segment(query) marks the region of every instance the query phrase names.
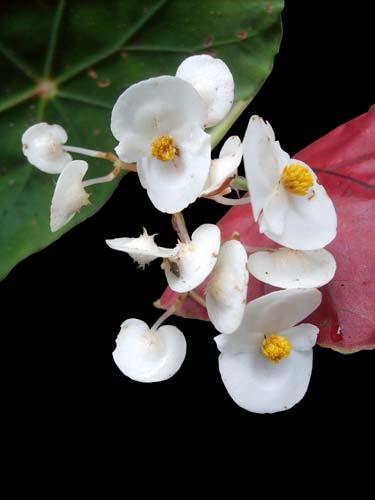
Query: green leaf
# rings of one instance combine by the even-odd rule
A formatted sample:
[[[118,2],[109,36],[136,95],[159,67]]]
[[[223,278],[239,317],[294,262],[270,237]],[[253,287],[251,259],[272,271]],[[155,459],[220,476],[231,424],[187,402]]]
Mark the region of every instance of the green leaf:
[[[0,278],[4,277],[17,262],[54,241],[65,232],[97,211],[111,195],[118,182],[93,186],[91,190],[91,205],[82,209],[69,225],[53,235],[49,229],[49,212],[56,176],[45,174],[28,164],[21,152],[21,135],[27,127],[39,121],[58,123],[67,129],[69,137],[68,144],[107,151],[112,150],[116,143],[109,130],[111,108],[119,94],[128,86],[140,80],[163,74],[174,74],[184,57],[197,53],[209,53],[223,59],[231,69],[236,83],[235,105],[225,122],[212,130],[213,144],[217,143],[253,97],[271,70],[274,56],[278,50],[281,33],[280,13],[283,1],[227,0],[106,0],[82,0],[33,2],[24,0],[7,4],[7,14],[0,19],[0,69],[1,73],[0,122],[1,149],[0,158]],[[89,158],[89,177],[104,175],[112,169],[110,163]],[[49,95],[41,90],[42,80],[48,80],[53,89]]]

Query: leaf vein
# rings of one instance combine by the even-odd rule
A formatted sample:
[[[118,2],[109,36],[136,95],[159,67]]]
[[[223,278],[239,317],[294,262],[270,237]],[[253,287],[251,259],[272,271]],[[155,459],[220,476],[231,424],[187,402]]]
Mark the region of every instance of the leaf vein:
[[[64,73],[57,77],[55,81],[59,84],[64,83],[90,67],[101,62],[114,54],[135,35],[141,29],[147,24],[162,7],[166,4],[168,0],[161,0],[135,23],[135,24],[122,38],[118,40],[111,46],[81,62]]]

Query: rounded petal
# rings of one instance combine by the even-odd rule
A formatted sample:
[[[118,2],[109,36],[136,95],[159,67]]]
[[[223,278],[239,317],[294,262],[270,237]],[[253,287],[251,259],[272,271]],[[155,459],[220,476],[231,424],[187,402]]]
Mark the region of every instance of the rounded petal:
[[[250,118],[243,142],[243,147],[245,174],[248,182],[254,219],[258,220],[261,211],[264,207],[269,197],[273,192],[279,181],[283,166],[289,162],[289,155],[281,149],[279,142],[275,140],[274,132],[271,126],[268,122],[264,122],[260,117],[254,115]]]
[[[234,82],[233,77],[227,65],[221,59],[217,59],[207,55],[197,55],[186,58],[177,69],[176,76],[190,83],[198,92],[207,105],[208,111],[208,116],[205,126],[210,127],[215,125],[225,118],[232,106],[234,98]]]
[[[174,160],[163,162],[153,158],[145,157],[140,160],[137,165],[137,170],[142,186],[146,188],[151,201],[159,211],[169,213],[175,213],[183,210],[200,196],[208,175],[211,159],[211,149],[210,136],[198,128],[186,135],[186,144],[182,142],[179,146],[179,153]],[[191,134],[194,138],[194,151],[191,150],[190,143],[190,138]]]
[[[240,326],[246,305],[247,287],[249,275],[246,267],[247,259],[247,254],[245,249],[239,241],[235,240],[229,240],[223,244],[220,250],[217,262],[211,275],[206,294],[206,307],[209,318],[218,331],[225,334],[229,334],[233,332]]]
[[[121,160],[127,162],[134,162],[138,161],[140,157],[149,156],[151,148],[150,144],[152,139],[143,136],[132,134],[134,135],[125,135],[118,145],[115,149],[116,153]]]
[[[217,260],[220,246],[220,230],[216,225],[210,224],[203,224],[194,231],[191,238],[191,243],[180,244],[178,254],[173,258],[165,259],[163,265],[168,283],[171,289],[177,292],[182,293],[192,290],[202,283],[211,272]]]
[[[288,195],[284,189],[278,184],[266,201],[258,220],[259,224],[259,230],[262,234],[267,231],[271,231],[275,234],[281,235],[285,229],[285,223],[288,207]]]
[[[212,159],[208,177],[201,196],[209,194],[220,188],[227,179],[235,176],[242,159],[242,144],[240,138],[236,136],[232,136],[227,139],[222,148],[218,159]]]
[[[313,250],[322,248],[327,245],[335,238],[337,230],[337,218],[334,206],[323,186],[316,182],[316,176],[312,169],[304,163],[298,160],[291,160],[295,163],[298,163],[308,168],[312,175],[315,181],[313,186],[311,195],[301,196],[296,196],[291,194],[287,194],[287,207],[284,218],[284,226],[281,233],[275,233],[270,225],[267,225],[267,221],[263,218],[262,222],[264,232],[269,238],[283,246],[299,250]],[[275,205],[273,213],[269,213],[267,218],[270,220],[277,209]]]
[[[292,407],[302,399],[307,390],[311,376],[313,355],[312,349],[303,352],[292,351],[290,355],[277,364],[273,364],[262,355],[260,351],[237,354],[224,353],[219,355],[219,369],[224,384],[230,396],[239,406],[249,411],[257,413],[272,413],[286,410]]]
[[[170,76],[161,76],[142,81],[129,87],[117,100],[114,106],[111,119],[111,130],[117,140],[122,141],[128,136],[140,136],[147,137],[151,142],[152,138],[167,134],[173,135],[173,132],[181,127],[194,124],[203,128],[207,114],[204,103],[195,89],[188,83],[176,77]],[[134,157],[128,158],[124,150],[121,158],[125,161],[134,161]]]
[[[251,332],[242,330],[231,335],[225,334],[217,335],[214,339],[217,345],[218,350],[223,353],[229,353],[233,354],[259,351],[261,345],[264,338],[264,332]]]
[[[52,232],[57,231],[71,220],[77,211],[83,206],[89,204],[89,195],[83,187],[82,180],[86,173],[88,168],[87,162],[82,160],[74,160],[66,166],[60,175],[57,181],[51,204],[50,227]]]
[[[113,353],[113,358],[116,364],[123,374],[134,380],[141,382],[156,382],[166,380],[171,377],[178,371],[182,364],[186,354],[186,341],[181,331],[175,327],[170,325],[165,325],[154,331],[150,330],[146,322],[133,318],[127,320],[121,325],[121,329],[116,341],[116,347]]]
[[[151,262],[157,258],[167,258],[176,254],[178,250],[177,247],[171,249],[157,246],[154,240],[154,235],[148,235],[145,228],[143,234],[137,238],[118,238],[105,241],[110,248],[128,253],[130,257],[142,267]]]
[[[52,125],[43,122],[34,125],[28,128],[24,133],[22,137],[23,152],[30,163],[46,173],[61,173],[63,169],[72,159],[71,155],[63,150],[62,146],[67,140],[67,136],[66,132],[61,126],[56,124]]]
[[[307,324],[301,324],[286,330],[280,332],[280,335],[287,338],[291,344],[293,350],[302,351],[306,351],[312,349],[316,342],[318,333],[319,333],[319,328],[314,325],[305,323]]]
[[[250,255],[248,261],[248,268],[251,274],[261,281],[269,284],[273,286],[287,289],[294,288],[317,288],[322,286],[332,280],[336,270],[336,263],[332,254],[325,249],[308,251],[293,250],[286,248],[282,248],[272,251],[262,251],[256,252]]]
[[[266,334],[278,333],[291,327],[300,322],[314,311],[321,304],[321,292],[316,289],[291,289],[289,290],[282,290],[270,293],[252,301],[247,304],[243,320],[239,328],[233,335],[242,334],[252,334],[248,332],[262,332]]]

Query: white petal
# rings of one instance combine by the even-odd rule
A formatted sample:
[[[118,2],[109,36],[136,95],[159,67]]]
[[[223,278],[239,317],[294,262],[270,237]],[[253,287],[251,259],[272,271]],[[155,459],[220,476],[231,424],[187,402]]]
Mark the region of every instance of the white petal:
[[[239,328],[233,335],[241,334],[245,334],[249,332],[262,332],[266,334],[277,333],[287,329],[295,325],[300,322],[315,310],[321,304],[321,291],[314,289],[291,289],[289,290],[282,290],[270,293],[252,301],[247,304],[243,320]]]
[[[266,202],[278,183],[283,166],[289,162],[289,155],[282,150],[279,144],[275,139],[275,135],[271,126],[268,122],[264,122],[260,117],[254,115],[250,119],[245,135],[243,143],[245,172],[249,187],[254,219],[257,220],[261,211],[264,207]]]
[[[186,354],[186,341],[181,331],[175,327],[170,325],[165,325],[161,327],[155,332],[151,331],[146,323],[137,319],[134,318],[126,320],[121,326],[121,330],[116,340],[116,347],[113,353],[113,358],[117,366],[125,375],[134,380],[142,382],[156,382],[166,380],[175,374],[181,366]]]
[[[82,180],[88,170],[88,165],[86,161],[78,160],[74,160],[66,166],[60,175],[57,181],[51,204],[50,227],[52,232],[57,231],[71,220],[75,214],[81,207],[89,204],[89,195],[83,187]]]
[[[206,195],[220,188],[227,179],[236,175],[237,171],[242,159],[242,144],[238,136],[232,136],[227,139],[222,148],[218,159],[212,160],[209,172],[202,195]]]
[[[217,335],[214,339],[217,345],[219,351],[223,353],[229,353],[233,354],[259,351],[265,336],[264,332],[251,332],[247,330],[242,329],[231,335],[225,334]]]
[[[173,256],[177,253],[177,247],[171,249],[157,246],[154,240],[154,235],[148,235],[146,230],[144,228],[144,233],[137,238],[118,238],[110,240],[106,240],[106,242],[110,248],[128,253],[139,266],[144,267],[144,266],[157,258],[165,258]]]
[[[251,274],[261,281],[277,287],[289,289],[292,288],[317,288],[322,286],[329,282],[334,276],[336,269],[336,263],[332,254],[325,249],[308,251],[293,250],[286,248],[281,248],[274,251],[260,251],[250,255],[248,261],[248,267]]]
[[[315,182],[312,189],[314,194],[305,196],[296,196],[292,194],[287,194],[288,204],[284,221],[284,227],[282,233],[278,234],[274,233],[271,227],[265,228],[264,232],[269,238],[283,246],[299,250],[313,250],[322,248],[328,244],[335,238],[337,229],[337,218],[334,206],[323,186]],[[298,160],[292,160],[293,163],[298,163],[306,167],[311,173],[316,181],[316,176],[312,169],[304,163]]]
[[[287,338],[290,342],[293,350],[302,351],[306,351],[312,349],[316,342],[318,333],[319,333],[319,328],[314,325],[310,324],[301,324],[296,326],[280,332],[280,336],[281,335]]]
[[[275,234],[282,234],[285,228],[285,223],[288,207],[288,195],[284,189],[278,184],[277,185],[274,190],[265,202],[262,213],[259,218],[259,229],[262,234],[267,231],[271,231]]]
[[[290,355],[277,364],[273,364],[262,355],[260,351],[237,354],[222,353],[219,357],[219,368],[223,382],[230,396],[241,408],[257,413],[272,413],[289,409],[301,400],[305,394],[308,387],[311,375],[313,354],[312,349],[302,352],[292,350]]]
[[[220,246],[220,230],[216,225],[210,224],[203,224],[194,231],[191,238],[191,243],[180,244],[178,254],[170,259],[165,259],[163,265],[168,283],[171,289],[177,292],[182,293],[192,290],[202,283],[211,272],[217,260]]]
[[[170,76],[162,76],[142,81],[131,86],[119,97],[114,106],[111,119],[111,130],[117,140],[122,141],[128,136],[142,136],[148,138],[151,142],[153,138],[163,135],[173,135],[174,131],[182,127],[194,124],[202,128],[206,120],[207,112],[203,101],[193,87],[188,83],[178,78]],[[121,158],[125,161],[135,161],[129,159],[125,156]]]
[[[125,135],[118,145],[115,149],[117,155],[122,161],[131,163],[138,161],[141,157],[149,155],[151,150],[151,145],[152,139],[144,136],[138,135]]]
[[[210,127],[215,125],[225,118],[232,106],[234,98],[234,84],[233,77],[227,65],[220,59],[216,59],[208,55],[198,55],[189,57],[183,61],[177,70],[176,76],[188,82],[193,85],[207,105],[208,111],[208,117],[205,126]]]
[[[145,187],[152,202],[156,208],[162,212],[171,213],[175,213],[181,211],[187,207],[190,203],[194,202],[201,193],[209,172],[211,153],[211,149],[210,136],[196,127],[190,133],[186,133],[185,141],[178,144],[179,153],[173,161],[165,162],[152,158],[145,157],[140,160],[137,165],[137,169],[141,183]],[[191,143],[193,143],[194,151],[192,151]],[[190,141],[193,136],[194,141]]]
[[[206,294],[206,306],[208,315],[211,321],[217,330],[222,333],[227,334],[231,333],[237,329],[241,323],[246,304],[248,278],[249,278],[246,266],[247,260],[247,254],[245,249],[239,241],[235,240],[231,240],[224,243],[220,250],[218,260],[212,273],[210,279]]]
[[[62,144],[66,143],[67,137],[66,131],[61,126],[56,124],[52,125],[45,123],[38,123],[28,128],[24,133],[22,137],[23,151],[29,162],[41,170],[47,173],[61,173],[64,167],[72,160],[71,155],[62,149]]]

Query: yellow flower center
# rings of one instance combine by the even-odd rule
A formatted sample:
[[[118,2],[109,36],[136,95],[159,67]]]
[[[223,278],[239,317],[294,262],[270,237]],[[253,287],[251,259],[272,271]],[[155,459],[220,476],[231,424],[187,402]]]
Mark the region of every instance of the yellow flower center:
[[[286,190],[292,194],[299,196],[304,196],[308,194],[309,190],[313,185],[313,177],[310,171],[306,167],[301,165],[297,163],[293,163],[285,167],[281,175],[281,182]]]
[[[266,337],[263,341],[262,345],[261,350],[264,356],[270,361],[274,363],[278,363],[289,355],[291,350],[291,345],[289,341],[284,337],[280,335],[271,335]]]
[[[152,142],[151,147],[151,153],[153,157],[159,160],[164,161],[168,161],[172,160],[175,156],[177,151],[176,144],[172,136],[168,135],[164,135],[157,138]]]

